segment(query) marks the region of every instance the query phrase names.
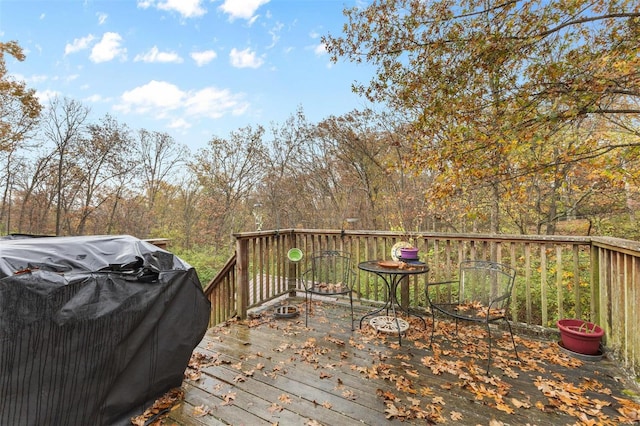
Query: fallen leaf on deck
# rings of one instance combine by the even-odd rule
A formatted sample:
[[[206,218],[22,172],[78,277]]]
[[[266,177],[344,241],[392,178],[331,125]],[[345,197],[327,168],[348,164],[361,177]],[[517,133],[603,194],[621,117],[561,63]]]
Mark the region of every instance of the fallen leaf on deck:
[[[320,377],[321,379],[330,378],[332,377],[332,375],[324,372],[325,371],[321,371],[320,373]]]
[[[195,417],[203,417],[207,415],[211,412],[210,408],[204,405],[199,405],[201,406],[196,406],[193,411]]]
[[[279,401],[286,404],[290,404],[291,403],[291,399],[289,395],[285,394],[283,394],[279,396]]]
[[[279,412],[283,411],[284,409],[283,407],[275,403],[271,403],[273,404],[268,408],[268,411],[272,413]]]
[[[236,397],[236,393],[234,392],[230,392],[223,396],[223,398],[224,402],[220,405],[231,405],[235,399]]]

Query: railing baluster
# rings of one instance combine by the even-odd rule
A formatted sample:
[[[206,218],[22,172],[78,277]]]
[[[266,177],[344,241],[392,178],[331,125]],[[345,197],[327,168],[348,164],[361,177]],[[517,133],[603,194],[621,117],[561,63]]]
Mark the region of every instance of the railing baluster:
[[[546,244],[539,244],[540,258],[540,275],[541,297],[541,325],[545,326],[549,326],[548,321],[548,299],[547,292],[548,288],[547,273],[547,255]]]
[[[581,295],[580,286],[580,273],[578,245],[573,244],[572,248],[573,254],[573,272],[574,278],[573,282],[574,288],[575,314],[575,318],[583,318],[582,313]]]

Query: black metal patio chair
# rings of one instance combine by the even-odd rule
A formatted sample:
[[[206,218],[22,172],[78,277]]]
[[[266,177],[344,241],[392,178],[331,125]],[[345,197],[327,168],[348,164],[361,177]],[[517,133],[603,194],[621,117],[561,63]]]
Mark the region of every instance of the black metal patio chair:
[[[458,332],[458,320],[485,324],[488,336],[488,351],[487,374],[489,374],[491,362],[492,338],[490,324],[500,320],[506,322],[517,360],[519,358],[511,326],[507,316],[516,275],[516,271],[511,267],[497,262],[477,260],[468,260],[460,263],[458,280],[432,283],[426,287],[426,294],[431,310],[433,322],[431,338],[431,344],[433,344],[436,313],[455,319],[456,336]]]
[[[354,330],[353,290],[356,274],[352,267],[351,254],[334,250],[325,250],[311,254],[310,262],[310,268],[301,275],[302,281],[305,291],[305,304],[306,308],[305,325],[308,326],[308,319],[313,295],[329,297],[342,296],[348,296],[351,312],[351,329]]]

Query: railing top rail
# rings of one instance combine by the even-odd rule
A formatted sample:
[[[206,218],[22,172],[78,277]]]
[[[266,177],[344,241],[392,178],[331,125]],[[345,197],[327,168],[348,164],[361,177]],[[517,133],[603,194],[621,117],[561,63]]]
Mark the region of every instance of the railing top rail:
[[[621,249],[630,252],[635,255],[640,256],[640,242],[636,241],[623,239],[619,238],[609,237],[592,237],[591,241],[593,246],[609,249]]]
[[[271,230],[235,233],[233,236],[238,239],[249,239],[258,237],[285,234],[291,235],[302,234],[327,235],[334,235],[358,237],[363,236],[374,236],[394,238],[402,237],[407,238],[434,239],[447,240],[478,240],[508,242],[521,242],[567,244],[580,244],[589,245],[595,237],[581,236],[549,235],[494,234],[464,233],[408,232],[356,230],[305,229],[281,229],[279,230]]]

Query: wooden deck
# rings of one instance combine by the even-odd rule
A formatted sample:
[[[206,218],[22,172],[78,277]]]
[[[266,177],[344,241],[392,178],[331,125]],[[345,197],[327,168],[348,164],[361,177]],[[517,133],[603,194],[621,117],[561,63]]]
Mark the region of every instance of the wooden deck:
[[[640,406],[632,398],[638,395],[636,385],[610,359],[584,362],[566,354],[556,343],[517,336],[520,363],[516,361],[509,338],[501,338],[495,347],[490,377],[485,375],[486,362],[482,329],[470,326],[462,327],[456,344],[441,334],[452,329],[451,323],[437,321],[437,341],[433,351],[429,346],[431,319],[427,318],[427,330],[423,331],[420,321],[411,320],[411,327],[399,347],[397,336],[378,333],[369,326],[358,329],[358,319],[365,311],[356,314],[355,332],[350,330],[348,309],[335,304],[319,303],[314,305],[309,328],[305,327],[303,304],[299,306],[302,315],[288,319],[274,318],[270,309],[246,322],[234,322],[209,330],[194,354],[183,385],[184,397],[159,424],[198,425],[337,425],[358,424],[375,425],[394,424],[537,425],[640,424]]]

